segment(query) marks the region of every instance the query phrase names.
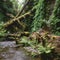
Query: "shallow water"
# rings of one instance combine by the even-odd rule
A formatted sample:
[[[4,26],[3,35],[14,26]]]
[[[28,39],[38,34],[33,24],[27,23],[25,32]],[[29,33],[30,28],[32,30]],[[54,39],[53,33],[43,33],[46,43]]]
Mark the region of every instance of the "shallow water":
[[[7,41],[3,42],[0,42],[0,60],[41,60],[38,58],[34,58],[30,56],[26,55],[26,54],[23,48],[17,48],[15,47],[16,45],[15,41]]]

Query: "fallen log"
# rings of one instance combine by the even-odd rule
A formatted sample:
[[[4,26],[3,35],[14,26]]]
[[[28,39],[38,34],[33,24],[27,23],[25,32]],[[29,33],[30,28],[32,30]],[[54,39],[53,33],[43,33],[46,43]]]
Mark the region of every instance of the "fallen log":
[[[12,24],[16,21],[17,21],[22,18],[23,18],[28,15],[30,15],[30,14],[35,8],[34,6],[31,10],[24,14],[20,16],[10,20],[4,24],[4,27],[6,27]]]
[[[30,11],[26,13],[25,14],[18,17],[11,20],[10,20],[4,24],[4,27],[6,27],[14,23],[14,22],[19,20],[20,19],[25,17],[25,16],[30,14]]]

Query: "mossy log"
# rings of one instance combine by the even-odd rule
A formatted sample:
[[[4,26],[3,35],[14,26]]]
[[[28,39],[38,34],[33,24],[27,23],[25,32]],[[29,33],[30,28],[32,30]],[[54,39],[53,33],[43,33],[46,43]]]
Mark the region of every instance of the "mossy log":
[[[26,13],[25,14],[18,17],[10,20],[3,25],[6,27],[10,25],[16,21],[18,21],[20,19],[25,17],[25,16],[30,14],[30,11]]]
[[[30,34],[30,32],[22,32],[20,33],[8,34],[8,36],[13,36],[18,37],[22,35],[22,36],[26,36]]]

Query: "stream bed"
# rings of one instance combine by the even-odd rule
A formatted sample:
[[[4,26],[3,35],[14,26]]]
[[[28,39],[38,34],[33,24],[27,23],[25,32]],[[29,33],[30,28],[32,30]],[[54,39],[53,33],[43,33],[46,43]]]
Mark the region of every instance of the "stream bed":
[[[41,60],[38,58],[34,58],[30,56],[28,56],[25,52],[23,48],[17,47],[16,49],[16,45],[15,41],[3,41],[5,42],[0,42],[0,60]]]

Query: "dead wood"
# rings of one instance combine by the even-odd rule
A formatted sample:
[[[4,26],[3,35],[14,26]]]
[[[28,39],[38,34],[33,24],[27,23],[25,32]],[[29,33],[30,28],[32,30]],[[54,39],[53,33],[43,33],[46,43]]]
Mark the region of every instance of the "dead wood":
[[[4,27],[6,27],[14,23],[14,22],[19,20],[20,19],[25,17],[25,16],[30,14],[32,12],[30,11],[26,13],[25,14],[18,17],[10,20],[4,24]]]

